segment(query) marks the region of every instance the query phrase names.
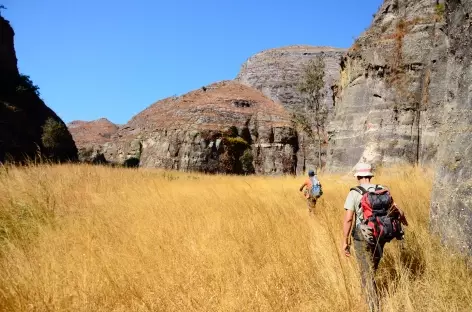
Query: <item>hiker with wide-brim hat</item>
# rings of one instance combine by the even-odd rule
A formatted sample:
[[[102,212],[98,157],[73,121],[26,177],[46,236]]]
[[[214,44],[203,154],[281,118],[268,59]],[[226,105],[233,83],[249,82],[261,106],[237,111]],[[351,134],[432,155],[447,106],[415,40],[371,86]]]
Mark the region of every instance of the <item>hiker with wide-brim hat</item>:
[[[379,311],[379,302],[374,277],[380,261],[382,257],[385,243],[394,238],[403,239],[403,233],[401,228],[401,224],[408,225],[404,213],[397,206],[393,200],[388,189],[384,186],[372,184],[371,180],[374,176],[371,164],[359,163],[353,176],[357,178],[358,185],[352,188],[348,194],[344,206],[345,212],[343,224],[343,232],[342,251],[349,258],[351,254],[350,245],[353,238],[355,254],[360,268],[362,288],[366,293],[367,301],[370,311]],[[388,223],[396,225],[395,230],[382,226]],[[375,210],[370,203],[375,200],[376,201]],[[352,225],[355,218],[354,227]],[[382,231],[378,231],[381,227]]]

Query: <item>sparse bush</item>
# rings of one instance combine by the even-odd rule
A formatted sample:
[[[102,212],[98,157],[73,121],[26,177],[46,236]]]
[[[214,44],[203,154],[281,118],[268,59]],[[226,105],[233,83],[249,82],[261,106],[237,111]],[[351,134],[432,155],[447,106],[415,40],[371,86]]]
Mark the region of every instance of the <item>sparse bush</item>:
[[[243,154],[240,158],[239,160],[240,160],[243,172],[246,174],[254,173],[255,170],[254,167],[253,163],[254,159],[253,154],[251,149],[246,149]]]
[[[223,139],[224,153],[219,157],[220,163],[220,170],[226,173],[230,173],[239,174],[243,173],[242,165],[240,159],[246,149],[248,149],[250,146],[247,141],[240,137],[224,137]]]
[[[236,150],[240,150],[247,147],[248,145],[247,141],[240,137],[228,137],[227,139],[226,137],[225,143],[231,147],[229,148]]]
[[[438,17],[443,17],[445,13],[445,4],[443,3],[439,3],[435,5],[435,12]]]
[[[69,140],[69,132],[64,124],[51,117],[49,117],[46,121],[42,128],[43,132],[41,138],[43,146],[48,150],[51,151],[58,149],[64,144],[67,144]]]
[[[35,93],[38,96],[40,96],[39,87],[32,82],[29,76],[22,74],[20,74],[16,87],[16,92],[18,93],[31,92]]]
[[[225,151],[224,153],[219,156],[219,170],[224,173],[233,173],[234,168],[236,161],[228,151]]]

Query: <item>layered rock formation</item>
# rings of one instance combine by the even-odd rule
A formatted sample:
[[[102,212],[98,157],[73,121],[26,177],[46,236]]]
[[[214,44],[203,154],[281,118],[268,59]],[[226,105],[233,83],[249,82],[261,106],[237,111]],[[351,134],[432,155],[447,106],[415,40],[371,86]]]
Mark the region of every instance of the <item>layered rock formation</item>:
[[[111,136],[118,131],[119,127],[105,118],[102,118],[97,120],[86,122],[88,121],[73,121],[67,124],[69,130],[79,150],[79,160],[86,162],[96,162],[102,158],[100,151],[103,144],[111,141]]]
[[[40,153],[44,156],[57,161],[72,160],[77,159],[77,149],[71,136],[62,120],[50,109],[43,102],[39,97],[37,87],[32,84],[28,77],[20,74],[17,67],[17,60],[14,48],[14,32],[8,21],[0,16],[0,162],[11,161],[16,162],[34,158]]]
[[[358,38],[342,61],[341,77],[335,99],[335,116],[328,129],[329,137],[328,170],[339,171],[350,169],[360,160],[386,165],[401,163],[429,163],[434,159],[438,149],[437,128],[441,125],[445,86],[442,78],[446,68],[446,37],[444,31],[445,21],[442,3],[428,0],[386,0],[376,15],[370,28]]]
[[[331,112],[333,108],[333,87],[339,78],[340,70],[340,59],[347,50],[330,47],[298,46],[289,46],[263,51],[249,58],[242,66],[235,80],[259,90],[274,101],[279,102],[291,113],[305,114],[307,106],[302,94],[298,91],[298,87],[303,79],[305,69],[309,61],[321,57],[325,62],[325,72],[322,104],[328,111],[328,117],[326,123],[331,119]],[[316,168],[318,161],[318,146],[316,141],[298,127],[299,145],[297,172],[303,172],[309,168]],[[325,131],[325,123],[320,130],[323,134],[322,160],[324,164],[327,145],[327,139]]]
[[[301,172],[308,168],[315,168],[318,162],[317,143],[298,127],[290,113],[303,113],[308,108],[297,88],[303,78],[304,70],[309,61],[317,57],[322,57],[325,64],[325,85],[322,103],[330,112],[333,107],[333,86],[339,77],[340,59],[345,50],[328,47],[292,46],[264,51],[250,58],[243,66],[234,83],[226,82],[209,87],[201,94],[219,94],[220,99],[210,99],[219,103],[222,97],[227,97],[227,101],[242,99],[241,103],[245,116],[240,116],[240,112],[226,106],[213,106],[212,125],[203,114],[204,110],[198,110],[176,113],[188,115],[202,120],[196,130],[209,129],[214,132],[235,124],[240,130],[245,127],[254,133],[262,132],[263,136],[259,139],[249,136],[247,141],[262,143],[251,146],[259,146],[254,149],[256,172],[263,173]],[[177,120],[174,110],[178,112],[182,110],[180,99],[185,98],[186,104],[191,106],[194,101],[200,101],[200,94],[193,92],[183,97],[161,101],[137,116],[110,138],[94,137],[98,128],[95,121],[89,124],[77,122],[69,127],[80,149],[81,160],[92,161],[102,157],[102,152],[106,159],[116,163],[123,163],[130,159],[139,159],[140,166],[172,168],[187,170],[219,171],[217,157],[223,150],[217,152],[193,146],[189,142],[194,139],[187,137],[189,130],[181,131],[177,135],[169,122]],[[256,107],[244,107],[244,101],[269,101],[263,95],[282,105],[270,104],[278,106],[276,115],[283,116],[285,127],[267,127],[275,129],[273,142],[267,129],[258,130],[257,122],[247,123],[248,119],[261,120],[267,117],[270,121],[272,112],[268,111],[255,112]],[[167,142],[169,152],[159,151],[158,153],[144,152],[145,143],[152,137],[155,145]],[[290,144],[282,154],[268,157],[263,155],[274,153],[267,144],[283,144],[288,140]],[[183,143],[187,154],[201,153],[200,158],[183,160],[181,155],[169,156],[174,154],[173,150],[180,151]],[[178,127],[193,128],[192,119],[179,120]],[[160,128],[151,131],[143,126],[145,117],[152,120],[151,124]],[[322,152],[324,161],[327,140],[323,134],[324,142]],[[212,149],[221,147],[215,140]],[[256,118],[246,116],[247,114],[260,116]],[[298,142],[293,141],[293,137],[298,137]],[[290,151],[295,151],[297,155],[292,155]],[[251,99],[257,93],[257,99]],[[166,111],[162,111],[164,103]],[[270,137],[264,138],[265,133]]]
[[[448,40],[448,52],[447,73],[443,82],[448,90],[444,110],[444,118],[439,136],[439,149],[434,187],[432,194],[431,219],[433,228],[441,233],[444,241],[459,250],[467,252],[472,255],[472,124],[472,107],[470,93],[472,86],[472,1],[448,0],[446,4],[447,25],[445,29]]]
[[[252,56],[242,65],[241,69],[235,80],[259,90],[268,97],[277,102],[279,102],[290,111],[304,111],[305,107],[302,96],[297,88],[303,78],[304,69],[309,61],[317,57],[322,57],[325,63],[325,90],[326,95],[322,102],[331,109],[333,104],[332,97],[331,88],[339,78],[340,66],[340,61],[342,56],[347,50],[330,47],[300,46],[290,46],[286,47],[278,48],[263,51]]]
[[[360,36],[341,63],[341,77],[335,99],[334,119],[329,125],[329,135],[328,170],[333,171],[343,171],[351,169],[358,161],[366,161],[386,166],[398,163],[411,164],[435,164],[436,173],[432,195],[431,218],[433,229],[439,232],[445,243],[472,255],[472,175],[472,163],[470,159],[472,146],[472,108],[470,100],[472,55],[470,51],[472,24],[470,17],[472,13],[472,1],[447,0],[441,1],[386,0],[375,17],[371,27]]]
[[[138,162],[141,167],[155,167],[171,169],[211,172],[229,172],[222,166],[222,162],[227,162],[230,145],[246,144],[253,157],[253,164],[257,173],[266,174],[289,173],[294,171],[296,165],[297,139],[295,130],[291,126],[290,117],[282,106],[265,97],[262,93],[254,89],[232,81],[224,81],[191,92],[179,97],[165,99],[154,104],[133,118],[113,135],[110,142],[104,144],[102,150],[107,160],[117,163],[133,161]],[[226,132],[231,126],[236,133],[229,139]]]

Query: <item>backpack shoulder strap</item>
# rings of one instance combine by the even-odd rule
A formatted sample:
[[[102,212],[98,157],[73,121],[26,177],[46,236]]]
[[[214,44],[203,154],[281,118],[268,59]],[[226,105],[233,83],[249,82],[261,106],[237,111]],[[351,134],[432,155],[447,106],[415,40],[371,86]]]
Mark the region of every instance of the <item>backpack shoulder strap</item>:
[[[379,184],[375,186],[375,191],[378,191],[389,192],[389,189],[386,187],[382,185],[379,185]]]
[[[353,191],[352,190],[357,192],[361,194],[362,195],[363,195],[368,192],[366,189],[361,186],[356,186],[358,187],[354,187],[349,190]]]

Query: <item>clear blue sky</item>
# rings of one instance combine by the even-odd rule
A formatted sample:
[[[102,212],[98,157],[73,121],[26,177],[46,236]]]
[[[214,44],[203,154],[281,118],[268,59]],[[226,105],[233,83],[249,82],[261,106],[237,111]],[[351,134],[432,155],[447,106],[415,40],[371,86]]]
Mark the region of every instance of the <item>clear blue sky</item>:
[[[16,32],[15,42],[20,72],[30,76],[34,83],[39,86],[42,98],[66,123],[76,119],[89,120],[105,117],[116,123],[125,123],[134,115],[158,100],[175,94],[179,95],[216,81],[235,78],[242,63],[250,56],[264,49],[296,44],[322,45],[340,47],[349,47],[353,41],[371,22],[372,16],[381,4],[382,0],[333,0],[329,1],[307,0],[202,0],[198,1],[182,0],[137,0],[133,1],[105,0],[0,0],[8,9],[2,13],[10,21]]]

